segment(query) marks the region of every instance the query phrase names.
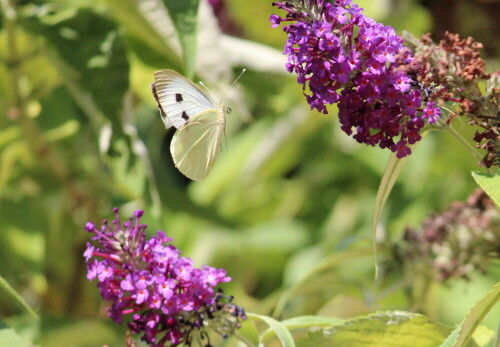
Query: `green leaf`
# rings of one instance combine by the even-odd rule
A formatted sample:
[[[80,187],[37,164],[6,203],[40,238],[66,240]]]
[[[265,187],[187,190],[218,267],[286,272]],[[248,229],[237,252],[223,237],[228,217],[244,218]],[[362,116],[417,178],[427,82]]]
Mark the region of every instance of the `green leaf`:
[[[0,287],[3,291],[9,295],[16,301],[32,316],[36,319],[38,319],[38,316],[17,292],[10,285],[1,275],[0,277]],[[0,340],[0,346],[2,345]]]
[[[375,262],[375,278],[378,274],[377,247],[377,239],[376,241],[378,223],[381,215],[382,210],[393,187],[406,159],[406,158],[401,159],[396,157],[396,153],[392,153],[390,157],[377,192],[372,219],[372,233]]]
[[[184,70],[186,77],[192,79],[194,75],[194,70],[196,59],[197,29],[197,16],[199,4],[199,0],[163,0],[163,1],[169,12],[180,39],[183,50]]]
[[[457,339],[459,335],[461,330],[461,326],[458,326],[451,332],[445,340],[440,346],[441,347],[452,347]]]
[[[416,346],[423,347],[433,347],[438,345],[444,338],[443,327],[433,323],[426,317],[422,315],[399,311],[382,312],[363,317],[347,320],[343,324],[335,326],[331,329],[326,329],[316,332],[310,333],[308,337],[299,340],[299,345],[304,347],[311,346],[362,347],[366,346],[375,347],[412,347]]]
[[[480,347],[485,347],[490,345],[490,344],[493,340],[495,336],[495,331],[494,331],[483,325],[479,325],[481,326],[478,326],[472,337],[473,341]]]
[[[498,282],[491,291],[486,294],[471,310],[462,322],[447,338],[439,347],[465,347],[479,324],[491,309],[500,299],[500,282]]]
[[[165,65],[177,70],[181,67],[179,47],[174,47],[174,43],[168,39],[174,35],[169,34],[170,27],[167,23],[169,19],[161,10],[162,4],[152,6],[154,2],[150,2],[149,6],[138,6],[137,1],[131,0],[104,0],[109,9],[109,13],[115,18],[118,23],[125,28],[131,42],[134,47],[134,52],[142,58],[145,58],[147,63],[154,65]]]
[[[500,206],[500,174],[493,175],[477,172],[472,172],[472,175],[476,181],[485,192],[494,200],[497,205]]]
[[[241,327],[237,330],[236,335],[249,346],[258,346],[259,342],[259,337],[257,329],[254,322],[251,320],[247,320],[242,323]]]
[[[342,324],[345,321],[342,319],[333,317],[311,316],[300,316],[296,317],[283,321],[282,323],[287,329],[292,330],[305,328],[316,327],[329,327]]]
[[[279,339],[283,347],[290,347],[295,346],[295,344],[292,336],[288,329],[280,322],[270,317],[256,314],[250,313],[246,315],[254,320],[259,320],[264,322],[269,325],[270,329],[266,330],[261,337],[261,343],[264,344],[268,340],[274,335]]]
[[[9,346],[24,347],[28,347],[33,346],[32,344],[25,341],[17,334],[15,330],[11,328],[1,327],[0,328],[0,346]]]

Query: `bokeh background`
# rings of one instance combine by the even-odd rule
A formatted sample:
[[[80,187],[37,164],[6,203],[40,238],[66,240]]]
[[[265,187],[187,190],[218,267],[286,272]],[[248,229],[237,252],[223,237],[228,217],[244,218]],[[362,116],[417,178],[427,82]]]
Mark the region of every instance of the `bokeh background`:
[[[334,105],[327,116],[310,111],[299,84],[284,70],[282,49],[287,36],[279,29],[272,29],[268,17],[277,11],[267,0],[200,1],[196,50],[185,55],[195,62],[194,81],[202,80],[219,97],[244,67],[248,70],[222,101],[234,111],[228,116],[223,148],[211,173],[204,182],[191,182],[174,168],[168,147],[174,130],[165,130],[149,88],[155,69],[171,68],[185,74],[179,40],[162,0],[110,0],[42,1],[0,0],[0,273],[42,317],[33,321],[9,295],[0,294],[0,315],[24,337],[44,346],[122,346],[124,328],[110,323],[94,283],[87,283],[83,253],[89,235],[82,230],[86,222],[112,218],[112,207],[119,207],[123,218],[142,208],[151,234],[160,228],[175,240],[175,245],[197,263],[225,268],[234,280],[223,288],[250,312],[271,314],[285,291],[322,260],[331,259],[323,271],[310,276],[292,292],[280,318],[317,314],[345,318],[382,310],[406,310],[425,313],[434,320],[450,325],[458,324],[471,307],[500,279],[500,260],[491,262],[486,275],[473,273],[470,280],[429,281],[400,265],[391,252],[407,226],[417,227],[433,211],[443,211],[455,200],[464,200],[477,187],[469,172],[478,169],[476,159],[449,133],[430,132],[413,150],[383,211],[380,229],[381,277],[375,281],[370,224],[376,195],[390,152],[360,145],[340,131]],[[500,1],[416,1],[356,1],[374,19],[418,36],[431,30],[437,39],[446,29],[483,41],[490,70],[498,70]],[[491,329],[497,328],[500,314],[498,307],[483,323]],[[469,140],[475,131],[459,119],[455,127]]]

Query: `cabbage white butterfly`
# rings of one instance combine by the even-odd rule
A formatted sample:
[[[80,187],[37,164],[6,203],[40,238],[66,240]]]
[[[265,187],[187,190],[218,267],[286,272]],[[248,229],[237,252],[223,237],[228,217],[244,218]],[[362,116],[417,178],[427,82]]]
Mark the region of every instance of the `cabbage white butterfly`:
[[[174,163],[181,173],[193,180],[198,181],[205,179],[212,167],[216,158],[225,126],[225,112],[230,113],[231,109],[215,101],[195,84],[180,74],[172,70],[159,70],[154,73],[155,82],[151,86],[152,92],[158,105],[162,119],[167,129],[173,125],[177,130],[171,142],[170,149]],[[240,78],[238,77],[233,84]]]

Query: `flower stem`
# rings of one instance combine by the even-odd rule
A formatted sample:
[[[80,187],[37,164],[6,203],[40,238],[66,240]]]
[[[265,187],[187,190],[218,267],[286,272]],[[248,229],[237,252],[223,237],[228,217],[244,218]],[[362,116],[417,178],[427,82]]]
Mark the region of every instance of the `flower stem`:
[[[481,161],[482,157],[480,153],[478,152],[476,148],[475,148],[462,137],[459,132],[457,132],[451,124],[447,124],[446,122],[443,122],[443,128],[446,129],[461,143],[477,158]],[[487,168],[488,173],[492,174],[491,170]]]

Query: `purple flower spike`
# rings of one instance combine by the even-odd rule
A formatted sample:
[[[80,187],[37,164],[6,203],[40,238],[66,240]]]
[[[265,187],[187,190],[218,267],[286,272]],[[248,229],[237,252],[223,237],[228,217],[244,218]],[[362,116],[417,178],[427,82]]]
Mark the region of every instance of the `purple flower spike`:
[[[211,320],[210,327],[224,336],[233,333],[239,326],[240,319],[247,319],[241,308],[232,303],[232,298],[223,295],[221,290],[216,291],[215,287],[221,283],[231,281],[224,269],[217,269],[206,265],[201,269],[195,268],[191,259],[180,256],[180,252],[170,243],[173,239],[168,238],[164,232],[160,231],[148,240],[144,236],[147,225],[140,224],[140,219],[145,213],[141,210],[136,211],[133,217],[121,224],[118,208],[114,208],[115,218],[111,223],[105,221],[99,230],[89,221],[84,229],[95,234],[93,239],[98,245],[88,243],[84,255],[88,268],[87,278],[92,281],[98,279],[97,285],[103,298],[112,302],[112,306],[108,310],[108,314],[116,323],[121,323],[124,316],[132,314],[128,327],[135,333],[142,333],[142,339],[152,346],[175,346],[183,343],[190,346],[195,332],[209,346],[206,321]]]
[[[282,29],[289,35],[284,51],[288,58],[286,70],[297,74],[297,80],[309,94],[304,94],[311,108],[328,114],[327,105],[338,103],[340,121],[342,130],[355,138],[358,142],[390,149],[400,158],[409,155],[411,151],[408,145],[417,142],[421,137],[416,135],[425,124],[420,120],[424,119],[429,123],[435,123],[441,112],[435,104],[429,104],[422,110],[422,89],[415,88],[413,79],[399,69],[398,60],[408,64],[413,60],[413,56],[403,47],[403,39],[397,35],[392,27],[383,25],[362,14],[363,10],[349,0],[337,0],[329,2],[322,0],[284,0],[272,4],[287,12],[284,19],[274,14],[269,18],[274,28],[285,22],[292,22]]]

